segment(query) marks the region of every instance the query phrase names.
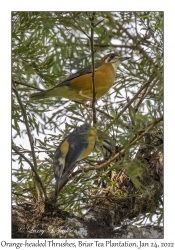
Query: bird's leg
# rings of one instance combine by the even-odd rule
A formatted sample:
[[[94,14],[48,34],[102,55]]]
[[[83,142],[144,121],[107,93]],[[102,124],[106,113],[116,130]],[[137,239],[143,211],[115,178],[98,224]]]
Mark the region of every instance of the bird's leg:
[[[90,103],[90,107],[92,107],[93,98],[86,95],[81,92],[83,91],[79,91],[78,94],[83,97],[87,98],[87,102],[89,99]],[[95,104],[96,104],[98,100],[96,97],[94,105]]]
[[[73,173],[73,169],[74,171],[75,165],[74,168],[66,171],[66,173],[65,171],[62,177],[63,180],[67,175],[68,180],[69,179],[73,179],[72,175]]]
[[[87,102],[89,100],[91,104],[89,105],[92,107],[93,98],[90,97],[82,93],[82,91],[79,91],[78,94],[83,97],[87,98]],[[94,104],[96,104],[98,100],[97,97]]]
[[[88,100],[92,101],[92,97],[90,97],[82,93],[82,91],[79,91],[78,94],[83,97],[87,98],[87,102]]]

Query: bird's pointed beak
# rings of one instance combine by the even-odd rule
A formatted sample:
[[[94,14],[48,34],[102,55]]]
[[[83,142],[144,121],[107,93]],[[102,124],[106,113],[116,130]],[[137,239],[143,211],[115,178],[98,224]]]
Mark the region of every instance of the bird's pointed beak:
[[[122,61],[130,59],[132,57],[120,57],[120,61]]]

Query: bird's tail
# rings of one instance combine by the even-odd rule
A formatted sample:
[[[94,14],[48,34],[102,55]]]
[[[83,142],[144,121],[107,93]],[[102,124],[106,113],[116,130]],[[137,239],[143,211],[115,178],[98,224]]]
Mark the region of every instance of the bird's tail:
[[[30,100],[36,100],[43,99],[48,97],[48,91],[41,91],[39,92],[33,93],[29,95]]]
[[[113,152],[113,148],[111,142],[109,140],[105,139],[103,139],[101,147],[101,150],[104,160],[108,160],[111,156]]]
[[[55,190],[55,195],[57,198],[59,190],[60,179],[57,175],[57,177],[55,177],[56,181]]]
[[[60,154],[59,148],[58,148],[55,155],[53,162],[54,170],[54,174],[56,182],[55,189],[55,196],[57,197],[59,192],[60,186],[60,185],[62,178],[63,166],[58,159],[59,159],[59,152]]]

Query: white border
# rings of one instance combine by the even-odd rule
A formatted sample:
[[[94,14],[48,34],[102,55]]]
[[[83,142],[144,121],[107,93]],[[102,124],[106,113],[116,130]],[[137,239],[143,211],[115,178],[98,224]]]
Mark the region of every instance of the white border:
[[[20,242],[23,240],[12,240],[11,237],[11,158],[11,149],[11,74],[11,11],[50,11],[54,10],[63,11],[83,10],[89,11],[93,10],[100,11],[114,10],[127,11],[151,11],[164,11],[165,27],[164,39],[165,43],[164,47],[165,79],[164,83],[165,89],[164,99],[165,125],[165,133],[164,137],[165,141],[165,145],[164,149],[165,153],[165,177],[164,181],[165,189],[165,230],[164,239],[160,240],[146,240],[146,242],[175,242],[174,237],[175,218],[174,213],[174,195],[173,195],[175,188],[175,161],[174,157],[175,153],[175,104],[175,85],[174,74],[175,68],[174,64],[175,54],[175,32],[174,26],[175,22],[174,7],[174,1],[152,1],[154,0],[140,1],[129,0],[121,1],[94,1],[86,1],[82,2],[73,0],[66,1],[43,1],[37,0],[23,1],[7,0],[1,2],[0,29],[1,36],[0,43],[0,74],[1,78],[0,85],[1,90],[0,107],[0,155],[0,186],[0,219],[1,223],[0,228],[0,241],[5,240],[8,242]],[[27,242],[36,242],[33,238]],[[87,242],[93,240],[86,240]],[[132,241],[136,242],[136,240],[130,240]],[[99,240],[102,242],[105,240]]]

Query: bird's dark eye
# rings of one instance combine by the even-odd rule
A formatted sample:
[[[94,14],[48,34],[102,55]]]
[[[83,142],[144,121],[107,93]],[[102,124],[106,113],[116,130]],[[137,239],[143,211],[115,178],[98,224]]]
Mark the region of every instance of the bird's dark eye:
[[[109,63],[115,56],[115,54],[111,54],[109,58]]]

